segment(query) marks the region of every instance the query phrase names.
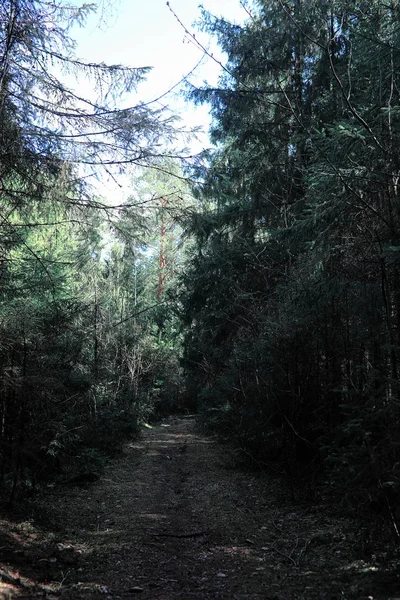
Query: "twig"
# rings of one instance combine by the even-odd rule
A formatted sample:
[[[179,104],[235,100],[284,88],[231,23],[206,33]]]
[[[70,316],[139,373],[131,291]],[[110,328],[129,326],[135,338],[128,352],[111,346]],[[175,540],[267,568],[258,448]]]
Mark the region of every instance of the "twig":
[[[151,542],[141,542],[141,544],[145,546],[149,546],[158,550],[165,552],[169,554],[170,552],[170,548],[166,547],[168,546],[158,544]]]
[[[279,550],[273,546],[269,549],[278,553],[278,554],[292,562],[294,566],[298,566],[295,560],[289,555],[283,553]]]
[[[283,533],[283,532],[282,528],[278,527],[274,521],[272,521],[273,525],[278,532]]]
[[[301,550],[296,562],[297,564],[298,567],[303,556],[306,552],[309,544],[310,544],[310,540],[306,540],[304,547],[303,546],[302,550]]]
[[[120,321],[116,322],[112,324],[112,327],[115,327],[128,321],[143,313],[144,313],[158,307],[159,306],[164,305],[168,302],[170,301],[166,300],[165,301],[159,302],[148,307],[140,311],[133,313],[127,317]]]
[[[299,542],[299,538],[296,539],[296,544],[292,550],[291,551],[289,556],[292,558],[292,556],[295,551],[298,547]]]
[[[64,572],[60,573],[62,574],[62,578],[61,581],[56,583],[57,589],[60,590],[62,588],[65,581],[69,575],[70,573],[70,571],[66,571],[68,572],[64,575]]]
[[[334,40],[330,40],[327,49],[326,48],[329,61],[330,68],[333,75],[339,87],[343,97],[350,111],[355,118],[366,130],[371,136],[374,141],[379,148],[386,153],[385,148],[381,145],[379,141],[368,124],[361,116],[356,110],[350,101],[350,95],[346,93],[342,82],[336,71],[334,66],[333,61],[330,50],[330,46],[333,41]]]
[[[175,534],[171,533],[159,533],[153,534],[154,536],[161,537],[182,538],[191,538],[200,537],[207,534],[211,533],[212,530],[204,530],[202,531],[201,531],[190,533]]]
[[[284,553],[279,550],[274,546],[266,547],[262,550],[270,550],[274,551],[284,558],[290,561],[295,567],[299,567],[300,562],[305,553],[310,542],[310,540],[306,540],[304,546],[300,551],[297,559],[293,558],[293,554],[298,547],[299,543],[299,538],[297,538],[296,543],[294,547],[291,551],[289,555]]]

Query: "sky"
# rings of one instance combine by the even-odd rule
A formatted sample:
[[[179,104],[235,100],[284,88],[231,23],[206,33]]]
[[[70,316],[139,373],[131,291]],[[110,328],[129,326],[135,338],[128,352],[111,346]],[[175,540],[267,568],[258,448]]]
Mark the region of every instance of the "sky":
[[[154,68],[145,83],[140,85],[136,99],[147,101],[157,98],[181,80],[200,60],[203,53],[192,41],[172,13],[165,0],[98,0],[99,9],[96,14],[91,15],[83,29],[75,26],[70,35],[77,41],[76,54],[81,58],[89,61],[138,67],[150,66]],[[192,25],[200,16],[199,0],[170,0],[170,6],[185,26],[217,57],[222,59],[222,55],[215,42],[211,40],[207,34],[200,32]],[[162,99],[165,104],[170,104],[181,113],[185,123],[191,127],[201,125],[206,132],[210,122],[207,106],[197,108],[178,99],[175,92]],[[222,15],[232,21],[241,23],[247,16],[239,0],[203,0],[202,4],[205,9],[218,16]],[[195,85],[201,85],[205,79],[210,83],[216,83],[221,69],[215,61],[208,57],[190,78]],[[198,142],[193,142],[192,151],[199,151],[204,146],[209,146],[208,138],[205,133]],[[130,105],[133,98],[121,98],[121,105]],[[83,4],[78,0],[74,0],[74,4]]]

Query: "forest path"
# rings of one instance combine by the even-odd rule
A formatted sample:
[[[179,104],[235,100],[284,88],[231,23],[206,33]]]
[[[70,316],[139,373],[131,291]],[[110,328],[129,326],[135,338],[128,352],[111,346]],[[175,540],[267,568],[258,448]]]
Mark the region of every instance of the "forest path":
[[[110,599],[199,600],[217,599],[248,600],[263,599],[267,600],[318,599],[336,600],[369,598],[384,600],[398,596],[394,592],[400,580],[386,568],[385,583],[382,588],[382,566],[355,554],[365,552],[365,548],[355,549],[358,532],[350,518],[338,518],[332,509],[293,504],[288,494],[276,480],[263,474],[248,474],[235,469],[230,451],[213,439],[196,433],[193,418],[171,418],[166,422],[145,431],[139,440],[128,445],[123,456],[108,467],[101,481],[83,488],[67,488],[62,496],[59,488],[41,505],[32,521],[10,524],[7,539],[2,539],[3,561],[1,573],[0,598],[38,598],[74,600]]]

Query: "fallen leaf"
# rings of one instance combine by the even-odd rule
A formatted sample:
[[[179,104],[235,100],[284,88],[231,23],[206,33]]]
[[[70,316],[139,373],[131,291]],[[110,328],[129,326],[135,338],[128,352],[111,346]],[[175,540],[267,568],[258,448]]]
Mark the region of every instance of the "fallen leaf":
[[[109,595],[110,593],[109,589],[105,586],[99,586],[98,591],[103,594]]]

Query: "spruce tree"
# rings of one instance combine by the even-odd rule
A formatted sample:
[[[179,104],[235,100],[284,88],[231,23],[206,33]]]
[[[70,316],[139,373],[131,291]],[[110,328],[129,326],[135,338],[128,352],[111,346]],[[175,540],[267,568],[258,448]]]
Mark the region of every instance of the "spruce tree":
[[[188,227],[197,235],[197,254],[187,275],[186,319],[191,328],[186,338],[186,365],[207,421],[228,431],[258,462],[277,460],[291,473],[311,475],[323,464],[345,489],[356,473],[356,496],[365,500],[391,488],[392,499],[399,491],[395,437],[399,426],[396,414],[399,357],[397,152],[393,150],[399,127],[397,119],[398,6],[380,3],[276,1],[262,0],[247,5],[249,19],[242,28],[205,14],[204,28],[216,34],[228,58],[218,87],[193,90],[191,96],[201,102],[210,102],[214,120],[211,132],[218,146],[204,180],[197,188],[203,208]]]

